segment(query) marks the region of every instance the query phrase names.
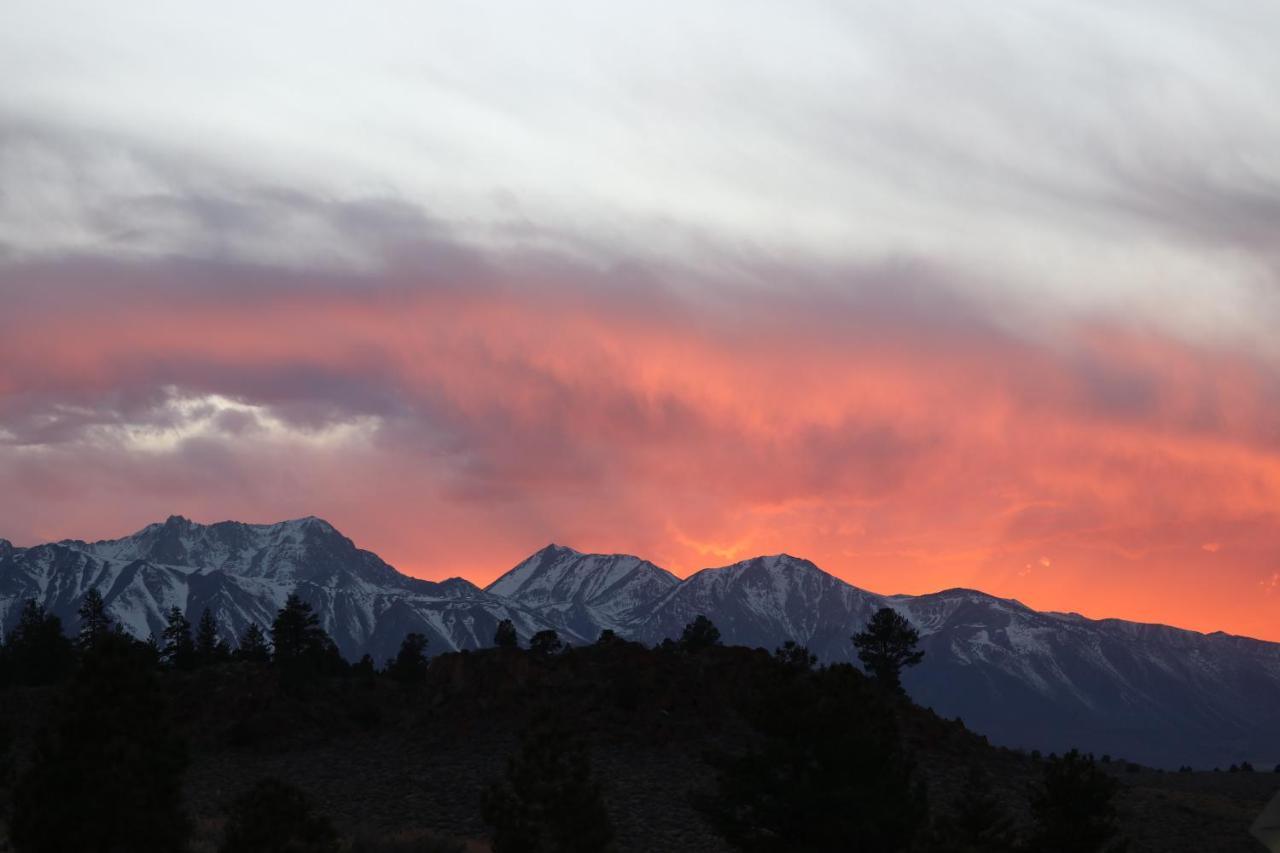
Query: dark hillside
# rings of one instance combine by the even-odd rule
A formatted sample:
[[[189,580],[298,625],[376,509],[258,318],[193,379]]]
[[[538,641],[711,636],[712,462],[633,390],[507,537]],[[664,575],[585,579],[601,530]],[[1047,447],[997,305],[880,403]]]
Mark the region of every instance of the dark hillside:
[[[761,719],[793,713],[788,704],[812,703],[816,689],[837,697],[837,722],[874,727],[877,739],[899,733],[912,778],[922,786],[932,820],[946,814],[977,768],[1019,832],[1030,827],[1027,790],[1040,777],[1048,760],[989,746],[985,739],[904,699],[885,694],[850,666],[795,672],[763,650],[714,646],[693,653],[617,641],[542,656],[517,648],[447,654],[432,658],[421,681],[407,684],[366,669],[289,681],[269,664],[226,662],[186,671],[160,671],[172,723],[190,746],[183,797],[195,827],[192,849],[216,851],[228,802],[263,777],[284,780],[303,790],[344,837],[413,838],[430,834],[481,844],[490,835],[480,808],[485,787],[501,777],[523,731],[538,714],[554,714],[585,742],[619,850],[732,850],[698,806],[716,787],[716,766],[761,744]],[[1257,849],[1245,829],[1280,782],[1272,772],[1165,773],[1141,769],[1118,760],[1098,765],[1120,781],[1119,819],[1134,851],[1245,851]],[[0,693],[0,705],[11,740],[5,797],[8,803],[14,778],[33,762],[36,735],[57,711],[65,687],[10,687]]]

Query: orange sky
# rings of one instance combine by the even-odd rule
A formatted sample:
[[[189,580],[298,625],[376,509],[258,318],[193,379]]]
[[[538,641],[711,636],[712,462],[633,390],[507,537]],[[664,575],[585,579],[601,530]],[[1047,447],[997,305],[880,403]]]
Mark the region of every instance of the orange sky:
[[[1130,323],[1077,319],[1023,325],[1014,314],[996,321],[940,284],[893,280],[839,292],[799,284],[786,290],[609,286],[572,269],[526,273],[523,281],[481,270],[426,283],[410,273],[371,281],[303,281],[284,276],[194,268],[52,265],[8,277],[0,333],[0,535],[22,544],[63,537],[114,537],[176,512],[207,522],[319,515],[402,570],[431,579],[461,574],[482,585],[549,540],[586,550],[637,553],[680,574],[785,550],[873,591],[918,593],[964,584],[1035,606],[1279,639],[1280,384],[1274,371],[1244,351],[1193,344]]]

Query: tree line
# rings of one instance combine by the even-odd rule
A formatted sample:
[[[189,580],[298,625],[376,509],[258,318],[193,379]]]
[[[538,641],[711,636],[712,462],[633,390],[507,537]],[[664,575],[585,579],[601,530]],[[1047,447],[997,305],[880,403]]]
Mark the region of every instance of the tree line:
[[[822,666],[805,646],[789,641],[775,650],[750,702],[739,710],[759,736],[746,751],[709,753],[716,784],[696,797],[696,806],[731,845],[745,851],[824,850],[1093,853],[1119,850],[1114,779],[1078,751],[1043,762],[1043,780],[1027,794],[1033,826],[1020,827],[977,769],[957,800],[932,809],[918,771],[898,731],[903,669],[920,664],[919,635],[901,615],[885,607],[851,638],[866,676],[848,664]],[[343,659],[309,604],[291,595],[266,631],[250,624],[233,649],[220,639],[213,616],[206,610],[194,627],[177,607],[170,610],[160,635],[139,642],[113,621],[95,589],[80,606],[77,634],[68,638],[58,617],[29,601],[0,651],[0,673],[6,683],[36,685],[68,680],[57,715],[36,744],[34,760],[15,782],[10,827],[13,844],[22,853],[65,851],[170,851],[183,849],[192,827],[180,801],[181,780],[189,760],[185,744],[169,720],[160,673],[238,662],[271,667],[287,689],[327,676],[379,671],[368,655],[352,666]],[[614,831],[586,744],[576,727],[552,712],[536,715],[526,728],[503,776],[486,788],[481,807],[497,853],[612,850]],[[266,779],[231,803],[222,851],[337,851],[337,833],[296,787]],[[410,632],[380,670],[402,685],[426,684],[427,636]],[[653,651],[691,657],[723,645],[719,630],[705,615]],[[526,654],[551,660],[567,649],[554,629],[529,636]],[[500,620],[492,644],[508,655],[522,646],[513,622]],[[606,648],[627,642],[606,629],[595,645]]]

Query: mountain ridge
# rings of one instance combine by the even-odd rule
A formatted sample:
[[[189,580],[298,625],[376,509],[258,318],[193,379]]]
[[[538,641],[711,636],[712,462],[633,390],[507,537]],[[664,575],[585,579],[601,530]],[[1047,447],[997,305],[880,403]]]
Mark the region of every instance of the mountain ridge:
[[[683,579],[636,555],[584,553],[552,542],[481,588],[462,577],[432,582],[404,575],[315,516],[257,525],[228,521],[202,525],[176,514],[120,539],[62,541],[21,548],[0,539],[0,630],[10,631],[23,600],[34,597],[73,628],[79,603],[90,586],[101,590],[112,615],[134,635],[160,634],[168,607],[179,606],[193,622],[207,606],[229,641],[251,623],[267,627],[288,594],[295,592],[312,604],[345,657],[386,660],[409,630],[427,634],[431,653],[488,646],[500,619],[511,619],[522,639],[552,627],[572,644],[592,643],[604,629],[651,645],[676,636],[698,614],[713,619],[727,643],[771,649],[790,639],[808,646],[825,664],[856,661],[850,637],[882,606],[897,608],[920,632],[926,662],[903,676],[913,698],[1005,745],[1056,751],[1078,745],[1164,766],[1225,764],[1247,760],[1259,766],[1280,760],[1271,734],[1280,728],[1280,644],[1235,635],[1047,611],[962,586],[920,595],[881,595],[853,586],[805,559],[785,553],[755,557],[726,566],[702,569]]]

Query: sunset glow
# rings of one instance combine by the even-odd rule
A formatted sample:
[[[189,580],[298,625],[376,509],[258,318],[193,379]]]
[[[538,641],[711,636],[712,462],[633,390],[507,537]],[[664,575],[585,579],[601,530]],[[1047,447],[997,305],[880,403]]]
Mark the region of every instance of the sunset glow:
[[[739,19],[744,53],[772,38],[813,41],[812,62],[791,67],[771,91],[726,54],[702,86],[678,86],[681,70],[704,64],[723,34],[691,19],[685,42],[642,30],[672,65],[660,74],[612,26],[585,16],[506,55],[512,68],[536,67],[547,76],[521,101],[519,73],[450,77],[430,45],[401,44],[308,77],[250,27],[243,77],[212,76],[197,45],[184,72],[166,83],[140,71],[187,30],[155,16],[137,56],[125,61],[84,44],[82,69],[44,77],[45,61],[0,35],[0,68],[12,82],[0,97],[0,535],[22,546],[63,537],[119,536],[177,512],[205,522],[319,516],[405,572],[431,579],[460,575],[482,585],[551,540],[583,550],[639,554],[681,575],[765,553],[796,553],[854,584],[883,594],[971,586],[1034,606],[1280,639],[1280,350],[1275,346],[1280,116],[1252,69],[1276,59],[1265,43],[1170,17],[1161,42],[1114,27],[1095,45],[1101,12],[1061,8],[1057,39],[1014,19],[1005,31],[973,24],[973,53],[948,54],[940,71],[901,57],[895,47],[939,37],[892,16],[845,28],[820,26],[832,9],[816,6],[784,26],[756,7]],[[1123,85],[1060,90],[1055,105],[1080,119],[1071,140],[1036,99],[1037,83],[1072,67],[1089,78],[1097,49]],[[449,54],[485,38],[481,20],[422,37]],[[1187,100],[1169,105],[1142,77],[1152,63],[1186,81]],[[361,108],[334,125],[317,86],[358,89]],[[560,93],[577,74],[583,61],[582,110]],[[32,10],[31,39],[62,26]],[[224,132],[217,155],[203,137]]]

